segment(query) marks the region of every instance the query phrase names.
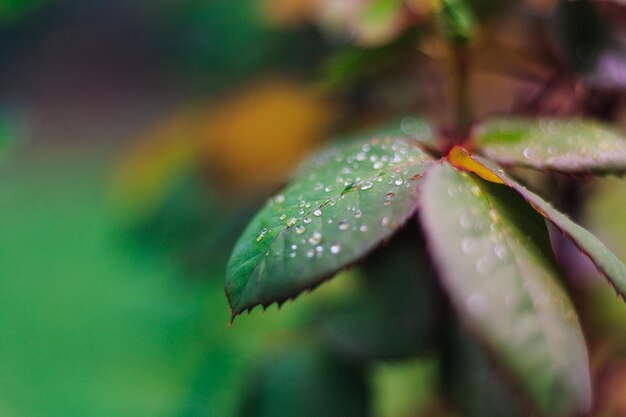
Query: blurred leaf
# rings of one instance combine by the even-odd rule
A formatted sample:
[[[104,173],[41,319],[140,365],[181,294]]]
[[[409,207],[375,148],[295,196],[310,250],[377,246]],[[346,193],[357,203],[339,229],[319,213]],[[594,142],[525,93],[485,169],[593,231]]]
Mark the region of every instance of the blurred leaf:
[[[281,302],[317,285],[341,268],[357,260],[394,232],[415,210],[417,188],[426,165],[430,163],[430,157],[404,137],[379,135],[367,140],[354,141],[333,147],[319,154],[301,167],[290,186],[268,202],[247,228],[234,250],[228,267],[225,286],[234,316],[259,304],[266,306],[274,302]]]
[[[388,363],[389,362],[380,362],[373,365],[371,373],[371,378],[373,386],[373,400],[375,411],[372,415],[384,417],[402,417],[420,415],[415,413],[424,410],[432,403],[436,395],[436,388],[437,368],[434,360],[413,360]],[[445,417],[441,415],[437,417]]]
[[[375,76],[403,65],[412,46],[416,35],[413,31],[409,31],[395,41],[387,44],[363,48],[352,46],[347,46],[333,54],[322,68],[323,72],[322,77],[326,87],[332,89],[353,87]]]
[[[222,184],[236,195],[241,195],[242,189],[274,187],[282,182],[297,164],[328,132],[331,122],[336,118],[335,105],[315,89],[290,81],[280,80],[266,80],[256,83],[221,100],[206,113],[206,122],[207,130],[204,143],[207,150],[208,162]]]
[[[164,23],[162,44],[171,50],[172,57],[170,64],[183,71],[186,78],[193,76],[216,89],[251,76],[271,63],[278,38],[264,23],[257,2],[246,0],[182,0],[174,2],[159,0],[160,6],[155,8],[165,15],[160,19]],[[197,89],[198,81],[194,85]]]
[[[475,19],[472,10],[464,0],[442,0],[441,14],[440,17],[444,33],[446,37],[457,44],[463,44],[469,42],[472,38],[475,28]]]
[[[346,302],[320,316],[318,320],[323,335],[330,345],[348,357],[363,360],[383,359],[383,360],[408,358],[423,353],[432,347],[436,325],[436,318],[438,299],[434,283],[435,277],[425,253],[423,242],[418,242],[415,237],[421,232],[410,223],[393,238],[389,245],[381,247],[364,262],[363,271],[368,278],[365,287],[357,299]]]
[[[137,143],[124,153],[114,172],[110,192],[119,212],[131,222],[143,222],[152,218],[161,211],[176,187],[187,178],[194,175],[213,174],[214,184],[223,192],[230,192],[231,197],[245,198],[250,190],[273,188],[284,180],[290,171],[326,133],[334,116],[332,105],[314,89],[293,82],[263,80],[197,110],[183,110],[161,122],[141,135]]]
[[[271,356],[250,379],[248,388],[243,399],[239,415],[243,417],[365,417],[369,415],[368,389],[364,372],[351,364],[344,362],[313,346],[293,346]]]
[[[556,21],[561,41],[564,47],[567,58],[576,71],[584,73],[593,68],[597,60],[599,52],[605,45],[608,40],[607,24],[602,19],[595,6],[589,0],[578,0],[574,1],[560,0],[556,11]]]
[[[197,157],[196,144],[203,135],[203,127],[199,114],[193,111],[182,111],[144,132],[136,143],[124,152],[121,159],[114,168],[109,192],[118,211],[132,222],[152,217],[161,207],[169,192],[195,169],[195,162]]]
[[[458,408],[462,411],[462,415],[468,417],[519,417],[524,416],[522,404],[511,392],[490,362],[486,352],[456,320],[452,323],[448,323],[443,330],[445,334],[445,342],[442,348],[442,357],[441,361],[442,373],[441,383],[445,396]]]
[[[48,0],[2,0],[0,3],[0,25],[6,25],[14,23],[25,16],[32,11],[46,3]]]
[[[416,16],[407,5],[405,0],[368,0],[360,2],[337,2],[321,0],[316,17],[323,30],[330,35],[338,39],[347,39],[363,47],[379,46],[394,40],[408,28],[416,23]]]
[[[542,218],[514,192],[505,186],[484,181],[469,174],[459,172],[445,163],[432,169],[426,177],[422,194],[421,219],[445,288],[460,315],[508,370],[543,416],[569,416],[587,411],[590,406],[590,378],[586,347],[573,307],[558,282],[560,274],[552,256],[546,227]]]
[[[568,173],[617,173],[626,172],[626,139],[612,128],[599,122],[586,119],[558,119],[550,118],[528,119],[503,118],[491,120],[479,125],[474,135],[475,144],[491,159],[503,165],[524,166],[542,170],[551,170]]]
[[[499,170],[495,165],[479,157],[475,157],[477,161],[490,168],[510,187],[519,193],[540,214],[555,225],[559,229],[569,237],[579,249],[587,255],[601,272],[605,275],[623,299],[626,299],[626,267],[607,247],[588,231],[571,221],[567,216],[556,210],[548,203],[540,197],[527,189],[508,176],[503,170]]]

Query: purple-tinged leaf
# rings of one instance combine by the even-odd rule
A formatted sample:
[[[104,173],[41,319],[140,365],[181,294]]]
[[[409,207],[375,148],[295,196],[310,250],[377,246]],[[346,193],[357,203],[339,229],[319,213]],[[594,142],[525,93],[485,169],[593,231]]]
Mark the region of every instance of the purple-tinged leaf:
[[[472,174],[458,171],[446,162],[432,168],[425,177],[420,198],[422,223],[433,257],[446,291],[460,316],[500,362],[542,416],[565,417],[586,413],[590,406],[591,391],[588,359],[585,343],[573,306],[559,283],[560,273],[551,251],[545,222],[518,194],[505,185],[487,182]]]
[[[591,233],[574,222],[543,199],[517,182],[494,164],[484,158],[473,156],[475,160],[491,170],[506,184],[521,194],[528,203],[544,217],[570,238],[577,247],[588,256],[595,265],[607,278],[622,298],[626,300],[626,265]]]
[[[551,170],[560,172],[577,174],[592,173],[626,173],[626,140],[619,132],[608,126],[597,121],[586,119],[539,118],[535,119],[499,118],[482,123],[475,130],[474,139],[477,150],[483,153],[491,159],[503,165],[523,166],[541,170]]]

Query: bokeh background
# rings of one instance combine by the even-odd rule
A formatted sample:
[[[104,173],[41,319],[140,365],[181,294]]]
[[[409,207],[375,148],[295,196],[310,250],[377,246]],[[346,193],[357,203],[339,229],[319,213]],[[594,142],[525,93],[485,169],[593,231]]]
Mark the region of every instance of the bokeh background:
[[[241,316],[229,330],[229,307],[223,292],[224,270],[231,248],[255,210],[287,179],[291,170],[314,149],[337,138],[392,120],[402,120],[402,128],[421,129],[411,115],[421,115],[444,133],[453,112],[448,55],[438,26],[438,0],[0,0],[0,417],[107,416],[294,416],[323,415],[394,417],[476,415],[513,415],[489,365],[454,322],[435,323],[431,316],[439,297],[428,261],[414,262],[414,230],[407,230],[367,261],[292,303]],[[472,17],[469,80],[471,106],[476,120],[497,113],[594,116],[626,127],[626,7],[621,1],[477,0],[465,2]],[[571,279],[568,287],[581,312],[591,352],[597,416],[626,416],[626,310],[578,252],[556,237],[555,243]],[[621,258],[626,261],[626,182],[616,179],[543,178],[520,172],[527,181],[553,193],[551,200],[597,233]],[[437,329],[445,325],[456,344],[448,351],[440,349]],[[404,300],[391,310],[385,300]],[[423,284],[409,278],[421,275]]]

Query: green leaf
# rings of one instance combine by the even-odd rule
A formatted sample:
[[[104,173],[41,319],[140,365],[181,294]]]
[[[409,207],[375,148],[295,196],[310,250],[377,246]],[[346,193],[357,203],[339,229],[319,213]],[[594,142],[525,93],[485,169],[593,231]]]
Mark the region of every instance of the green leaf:
[[[492,160],[504,165],[524,166],[542,170],[552,170],[567,173],[626,173],[626,139],[610,127],[599,122],[587,119],[567,119],[549,118],[529,119],[503,118],[488,121],[478,126],[474,137],[477,147]]]
[[[421,220],[431,247],[431,251],[445,288],[459,314],[507,369],[515,381],[541,414],[552,417],[569,416],[587,411],[590,404],[590,381],[588,359],[585,344],[575,312],[568,298],[558,282],[560,274],[552,255],[545,222],[518,194],[505,186],[484,181],[473,175],[460,172],[446,163],[430,170],[424,181],[421,200]]]
[[[290,346],[289,349],[282,349],[266,359],[253,376],[243,399],[239,415],[243,417],[290,417],[294,416],[305,417],[366,417],[369,413],[368,389],[364,372],[355,366],[314,347],[300,346]]]
[[[394,232],[415,211],[419,181],[431,158],[414,144],[418,141],[404,137],[378,135],[368,140],[353,141],[327,149],[302,166],[290,185],[266,204],[247,228],[237,244],[228,265],[225,286],[233,317],[246,309],[259,305],[265,306],[294,297],[304,290],[313,288],[341,268],[357,260]]]
[[[565,215],[554,208],[546,201],[517,182],[494,164],[483,158],[472,156],[475,160],[490,169],[510,187],[517,191],[536,210],[570,238],[577,247],[590,258],[595,265],[607,278],[622,298],[626,300],[626,265],[591,233],[571,220]]]

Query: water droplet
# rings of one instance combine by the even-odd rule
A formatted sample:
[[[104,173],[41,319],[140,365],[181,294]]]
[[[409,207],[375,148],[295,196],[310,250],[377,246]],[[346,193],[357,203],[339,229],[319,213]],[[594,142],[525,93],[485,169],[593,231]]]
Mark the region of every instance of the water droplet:
[[[488,312],[489,308],[489,303],[487,298],[484,294],[480,293],[472,293],[466,300],[466,307],[470,314],[475,315],[483,315]]]
[[[384,217],[381,221],[381,225],[383,226],[387,226],[389,223],[389,219],[388,217]]]
[[[477,272],[483,275],[486,275],[492,272],[493,263],[494,259],[488,256],[486,256],[479,259],[476,264],[476,268]]]
[[[479,197],[481,195],[481,191],[478,186],[473,186],[470,188],[470,192],[476,197]]]
[[[286,223],[287,227],[291,227],[295,225],[297,221],[298,220],[294,217],[293,217],[289,219],[288,219]]]
[[[306,253],[307,258],[314,258],[312,257],[316,254],[315,253],[312,249],[310,251],[309,249]]]
[[[303,234],[306,230],[306,228],[302,225],[297,225],[295,228],[296,233],[299,234]]]
[[[362,232],[367,232],[368,228],[367,225],[363,224],[365,225],[361,225],[359,229]]]
[[[354,214],[355,219],[356,218],[360,218],[362,217],[362,213],[361,210],[356,210]]]
[[[361,190],[367,190],[373,187],[373,183],[368,181],[366,182],[364,182],[360,187]]]
[[[505,260],[506,259],[508,255],[508,251],[506,247],[503,245],[496,245],[494,248],[494,252],[497,257],[501,260]]]
[[[536,152],[531,148],[525,148],[523,151],[523,155],[528,159],[534,159],[536,156]]]
[[[313,210],[313,212],[312,212],[314,216],[318,217],[322,216],[322,210],[318,208],[318,209]]]
[[[312,233],[314,234],[309,238],[309,242],[314,245],[316,245],[320,243],[322,238],[322,234],[316,231],[316,232]]]
[[[338,254],[341,250],[341,246],[339,243],[335,242],[333,242],[330,247],[330,250],[332,254]]]
[[[383,162],[379,161],[378,161],[374,163],[373,166],[374,169],[379,170],[383,168],[384,166]]]
[[[286,214],[282,214],[279,218],[281,221],[286,219]]]
[[[464,237],[466,238],[462,239],[461,246],[462,251],[466,254],[471,254],[477,249],[477,245],[474,239],[468,237]]]
[[[312,221],[312,219],[308,217],[304,217],[303,220],[304,223],[306,224],[310,224]]]
[[[348,230],[349,228],[349,223],[345,220],[343,220],[339,222],[338,225],[339,230],[344,231]]]
[[[319,245],[315,247],[315,251],[319,254],[323,253],[324,249],[323,246]]]
[[[296,244],[292,244],[291,247],[291,248],[293,251],[297,250],[297,246]]]
[[[258,236],[257,235],[256,241],[259,242],[262,240],[268,231],[267,227],[266,229],[265,227],[264,230],[263,228]]]
[[[404,181],[401,179],[396,179],[398,180],[394,180],[396,181],[394,182],[396,186],[400,186],[403,185]]]
[[[471,228],[472,226],[472,217],[467,213],[463,213],[459,218],[459,224],[460,224],[462,228],[467,230]]]
[[[280,194],[276,196],[274,201],[278,204],[283,204],[285,201],[285,196],[281,194]]]

